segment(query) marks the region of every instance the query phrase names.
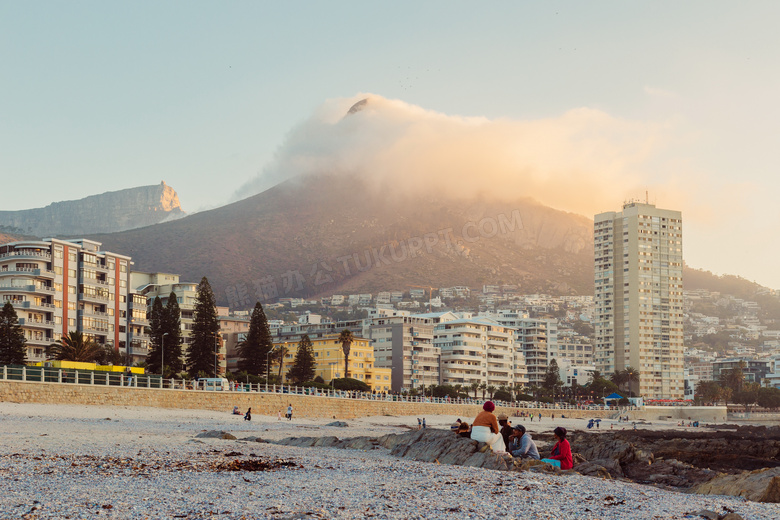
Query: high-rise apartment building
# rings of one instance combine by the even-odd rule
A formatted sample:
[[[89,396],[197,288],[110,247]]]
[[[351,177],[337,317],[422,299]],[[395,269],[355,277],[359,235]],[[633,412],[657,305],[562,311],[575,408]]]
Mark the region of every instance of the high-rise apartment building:
[[[127,353],[128,284],[131,261],[130,257],[101,250],[102,243],[84,239],[74,240],[47,239],[40,241],[19,241],[0,245],[0,304],[10,301],[16,310],[26,340],[28,361],[36,362],[45,360],[45,348],[72,331],[78,331],[102,345],[109,345],[123,353]]]
[[[631,367],[640,371],[639,384],[634,386],[633,391],[650,398],[683,398],[684,392],[682,245],[682,228],[681,211],[658,209],[652,204],[631,201],[624,204],[622,212],[607,212],[596,215],[594,221],[595,279],[595,311],[594,322],[596,341],[594,356],[595,366],[605,375]]]

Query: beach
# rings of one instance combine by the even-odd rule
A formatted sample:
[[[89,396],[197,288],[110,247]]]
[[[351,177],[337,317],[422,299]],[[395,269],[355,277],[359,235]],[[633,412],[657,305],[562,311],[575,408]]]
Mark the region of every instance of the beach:
[[[250,423],[227,410],[223,412],[152,408],[26,404],[0,403],[0,475],[3,479],[0,518],[186,518],[249,518],[532,518],[565,519],[683,518],[704,509],[721,513],[730,509],[747,519],[780,519],[778,505],[747,502],[739,498],[691,495],[632,483],[565,474],[519,473],[425,463],[391,457],[385,448],[363,451],[328,448],[299,448],[245,440],[259,438],[272,441],[290,437],[336,436],[342,438],[402,433],[417,426],[417,417],[371,417],[347,420],[348,427],[327,426],[332,420],[294,417],[290,420],[255,415]],[[522,422],[532,431],[549,431],[556,425],[583,429],[585,420],[544,418],[541,423]],[[430,428],[448,428],[455,416],[425,417]],[[238,439],[196,437],[210,431],[226,431]],[[651,428],[670,427],[674,424],[653,424]]]

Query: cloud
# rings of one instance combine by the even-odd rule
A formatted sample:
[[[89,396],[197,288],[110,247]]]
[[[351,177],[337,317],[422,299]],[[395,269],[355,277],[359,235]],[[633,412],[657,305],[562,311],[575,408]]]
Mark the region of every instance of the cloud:
[[[322,174],[360,175],[383,189],[418,190],[454,197],[469,197],[480,194],[507,199],[529,197],[549,206],[588,215],[615,208],[630,194],[641,194],[652,179],[652,172],[644,171],[648,160],[661,149],[669,138],[669,124],[621,119],[591,108],[576,108],[553,118],[529,120],[493,119],[447,115],[372,94],[361,94],[351,98],[332,99],[320,106],[310,118],[292,129],[272,161],[260,174],[237,191],[236,198],[245,198],[294,177]],[[365,98],[365,103],[349,112],[351,107]]]

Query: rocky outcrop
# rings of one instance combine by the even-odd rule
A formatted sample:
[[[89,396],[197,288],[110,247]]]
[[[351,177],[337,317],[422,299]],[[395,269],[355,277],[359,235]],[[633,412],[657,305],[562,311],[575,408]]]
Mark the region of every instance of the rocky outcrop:
[[[780,503],[780,468],[767,468],[759,470],[733,475],[721,475],[705,483],[692,487],[691,492],[702,494],[739,496],[752,501],[772,503]]]
[[[560,472],[559,469],[541,461],[515,459],[507,453],[495,453],[485,444],[470,439],[459,437],[448,431],[432,429],[423,429],[400,434],[389,434],[378,438],[360,437],[340,440],[335,437],[304,437],[283,439],[272,443],[290,446],[307,447],[328,447],[346,449],[369,450],[381,447],[389,449],[391,455],[401,458],[433,463],[475,467],[503,471],[513,471]]]
[[[0,211],[0,230],[10,233],[42,237],[65,236],[79,236],[100,233],[110,233],[143,227],[182,217],[184,213],[180,206],[177,193],[163,182],[158,185],[144,186],[90,196],[80,200],[57,202],[43,208],[15,211]]]

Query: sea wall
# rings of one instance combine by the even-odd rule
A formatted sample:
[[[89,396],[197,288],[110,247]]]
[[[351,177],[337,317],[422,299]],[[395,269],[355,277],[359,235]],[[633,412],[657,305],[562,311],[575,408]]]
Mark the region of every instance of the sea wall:
[[[698,421],[710,423],[715,422],[719,423],[727,421],[727,408],[724,406],[685,406],[681,407],[667,406],[646,406],[642,409],[634,410],[627,413],[630,420],[644,420],[648,421],[663,420],[685,420]]]
[[[467,419],[475,417],[481,409],[479,405],[398,402],[329,397],[247,392],[218,392],[182,390],[116,387],[111,386],[32,382],[28,381],[0,381],[0,401],[21,403],[70,404],[119,406],[143,406],[165,408],[225,411],[237,406],[243,411],[250,406],[255,414],[275,415],[280,411],[284,414],[288,404],[292,404],[296,416],[315,418],[327,418],[346,419],[379,415],[410,416],[457,415]],[[526,409],[549,418],[552,413],[574,418],[602,418],[614,415],[614,411]],[[515,415],[516,409],[499,407],[496,412]]]

